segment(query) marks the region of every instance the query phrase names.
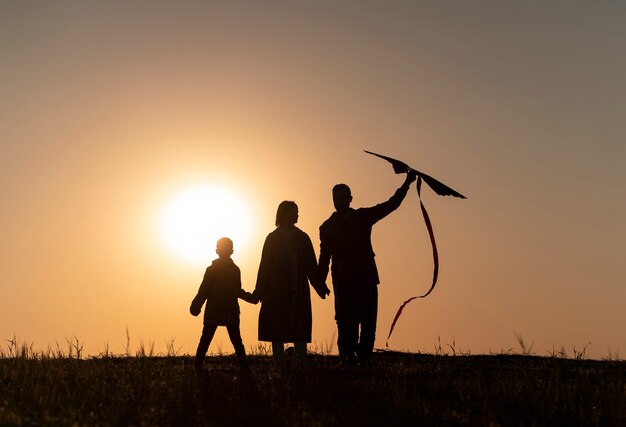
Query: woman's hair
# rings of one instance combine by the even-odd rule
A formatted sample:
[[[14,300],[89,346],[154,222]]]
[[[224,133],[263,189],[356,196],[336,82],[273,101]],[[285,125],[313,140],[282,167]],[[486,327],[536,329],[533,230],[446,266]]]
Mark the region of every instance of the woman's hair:
[[[298,210],[298,207],[296,203],[292,201],[284,201],[279,204],[277,210],[275,224],[276,226],[287,225],[293,225],[297,220],[297,216],[293,213],[297,214]]]

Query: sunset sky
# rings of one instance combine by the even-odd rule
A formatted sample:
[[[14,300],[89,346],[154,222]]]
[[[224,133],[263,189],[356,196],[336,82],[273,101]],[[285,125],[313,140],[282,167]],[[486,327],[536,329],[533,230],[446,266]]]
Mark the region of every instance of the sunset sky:
[[[0,339],[27,341],[42,350],[77,336],[89,354],[123,351],[128,327],[133,352],[141,342],[161,352],[172,338],[183,353],[194,353],[203,320],[187,312],[207,266],[215,256],[213,240],[192,264],[166,242],[168,206],[200,189],[225,192],[240,205],[225,216],[242,227],[216,234],[238,233],[233,259],[241,268],[244,289],[253,291],[264,237],[273,230],[277,203],[293,199],[300,207],[299,227],[309,235],[319,256],[318,227],[332,212],[331,186],[342,181],[353,189],[353,207],[370,206],[388,199],[403,180],[387,164],[362,152],[363,148],[398,158],[468,196],[467,200],[438,196],[425,187],[422,196],[433,223],[441,260],[439,282],[431,296],[408,304],[390,342],[390,349],[432,352],[439,341],[476,354],[520,349],[516,334],[538,354],[585,349],[590,357],[626,356],[626,2],[544,1],[297,1],[1,2],[0,12]],[[433,266],[430,244],[413,187],[399,210],[374,227],[373,239],[380,275],[377,348],[383,348],[393,315],[402,301],[429,289]],[[322,301],[313,293],[313,349],[336,351],[332,298]],[[257,345],[258,307],[240,301],[242,333],[246,348]],[[225,331],[220,328],[209,351],[233,352]],[[203,245],[201,224],[191,231]]]

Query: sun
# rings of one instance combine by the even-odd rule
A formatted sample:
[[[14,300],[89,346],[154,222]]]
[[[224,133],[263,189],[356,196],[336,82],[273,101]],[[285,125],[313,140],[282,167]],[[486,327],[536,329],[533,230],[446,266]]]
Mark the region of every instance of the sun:
[[[247,242],[252,224],[250,210],[244,201],[234,192],[225,187],[206,184],[190,186],[182,189],[175,193],[167,202],[161,212],[158,225],[160,237],[166,249],[174,256],[180,260],[193,265],[207,265],[215,256],[215,249],[216,241],[222,237],[228,237],[234,241],[235,250],[244,246]]]

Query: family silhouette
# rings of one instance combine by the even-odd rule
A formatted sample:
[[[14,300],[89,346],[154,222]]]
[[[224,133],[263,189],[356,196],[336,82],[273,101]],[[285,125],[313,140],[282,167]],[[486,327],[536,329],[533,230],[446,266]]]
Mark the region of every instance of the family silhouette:
[[[318,263],[310,237],[295,225],[299,215],[297,203],[290,201],[281,202],[276,211],[275,229],[265,238],[254,292],[242,290],[240,270],[232,260],[233,242],[225,237],[218,240],[216,250],[218,256],[206,270],[198,292],[190,306],[191,315],[198,316],[205,304],[203,329],[195,357],[195,368],[201,370],[212,339],[218,326],[225,326],[242,370],[249,370],[245,351],[240,332],[240,314],[238,299],[254,304],[261,302],[258,323],[258,341],[271,342],[274,367],[278,369],[285,368],[285,343],[294,343],[295,367],[307,367],[307,343],[311,343],[312,325],[310,285],[323,300],[331,293],[326,281],[330,269],[333,287],[335,315],[338,332],[337,342],[341,363],[346,366],[372,366],[371,358],[375,341],[378,304],[378,290],[379,278],[371,241],[371,227],[400,206],[417,175],[409,170],[404,182],[387,201],[371,207],[353,209],[351,189],[344,183],[333,186],[332,194],[335,211],[320,227],[320,254]]]

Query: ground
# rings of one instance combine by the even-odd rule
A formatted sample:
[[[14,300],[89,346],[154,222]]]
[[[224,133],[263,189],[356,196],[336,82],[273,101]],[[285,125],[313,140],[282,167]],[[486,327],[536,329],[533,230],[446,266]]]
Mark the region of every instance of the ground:
[[[299,426],[460,425],[526,426],[533,425],[574,425],[597,426],[626,425],[626,362],[581,360],[521,355],[472,355],[456,356],[385,352],[376,352],[374,368],[340,367],[337,356],[310,354],[308,369],[273,370],[270,355],[250,356],[251,374],[240,373],[233,355],[207,357],[204,372],[194,372],[192,357],[103,357],[84,360],[54,357],[7,357],[0,359],[0,425],[254,425]]]

